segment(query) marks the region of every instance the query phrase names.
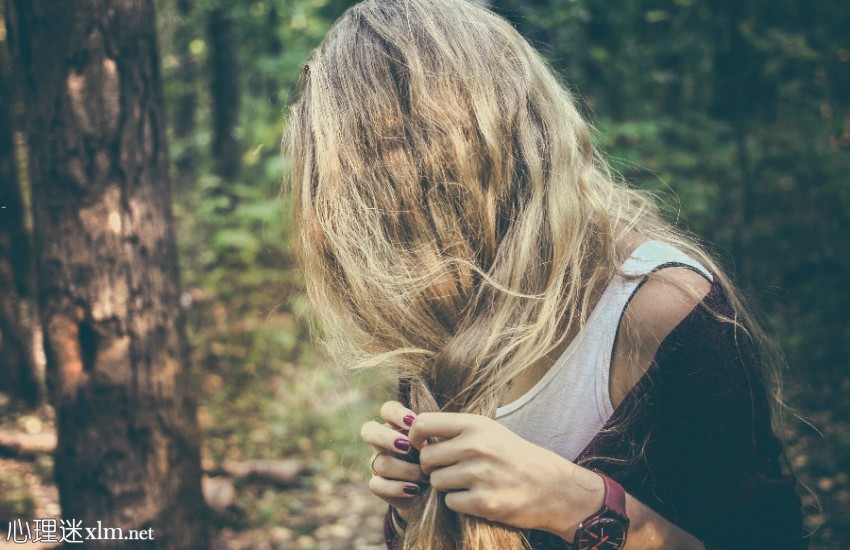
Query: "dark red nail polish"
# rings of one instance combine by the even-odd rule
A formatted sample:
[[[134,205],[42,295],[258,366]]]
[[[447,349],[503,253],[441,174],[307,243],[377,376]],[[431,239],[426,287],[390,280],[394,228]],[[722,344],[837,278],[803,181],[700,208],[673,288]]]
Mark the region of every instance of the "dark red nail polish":
[[[410,414],[406,415],[403,419],[404,424],[409,427],[411,426],[414,420],[414,415]]]
[[[410,450],[411,444],[407,439],[402,438],[398,438],[394,441],[394,445],[396,449],[406,452]]]
[[[415,495],[419,494],[420,488],[416,485],[404,485],[402,490],[405,494],[410,495]]]

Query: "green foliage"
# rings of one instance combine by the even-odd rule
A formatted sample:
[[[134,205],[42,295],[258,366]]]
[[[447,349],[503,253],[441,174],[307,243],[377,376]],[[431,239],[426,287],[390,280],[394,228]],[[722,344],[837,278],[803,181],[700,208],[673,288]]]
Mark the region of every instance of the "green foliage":
[[[661,191],[675,204],[674,215],[709,242],[716,243],[723,259],[750,294],[773,293],[760,297],[795,369],[825,377],[843,376],[850,359],[850,260],[845,243],[850,242],[850,52],[846,30],[850,24],[850,10],[836,2],[821,2],[803,9],[797,2],[612,2],[605,0],[530,2],[500,0],[493,5],[543,48],[553,63],[579,93],[601,132],[601,144],[616,168],[637,185]]]

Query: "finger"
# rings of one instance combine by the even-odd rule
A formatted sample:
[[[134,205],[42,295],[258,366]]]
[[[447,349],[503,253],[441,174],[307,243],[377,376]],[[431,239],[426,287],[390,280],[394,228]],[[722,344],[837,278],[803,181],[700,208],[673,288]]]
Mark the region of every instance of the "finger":
[[[383,419],[394,427],[405,430],[409,429],[416,417],[415,413],[398,401],[387,401],[381,406],[380,414]]]
[[[407,462],[384,452],[380,452],[377,456],[373,455],[371,464],[374,473],[386,479],[400,481],[407,481],[417,483],[423,483],[427,482],[427,478],[419,465]]]
[[[430,475],[430,485],[435,489],[443,491],[453,491],[470,489],[475,480],[465,468],[456,464],[455,466],[440,468],[434,471]]]
[[[462,438],[456,438],[426,445],[419,453],[419,464],[424,473],[430,475],[437,469],[454,465],[468,457],[471,453],[469,446]]]
[[[395,499],[404,500],[411,499],[416,496],[421,492],[420,486],[414,483],[391,480],[386,479],[380,476],[373,476],[370,480],[368,485],[371,492],[382,499],[389,500]]]
[[[380,450],[385,450],[401,454],[408,454],[412,447],[409,439],[390,427],[374,421],[369,421],[362,426],[360,435],[365,442]]]
[[[445,493],[445,503],[448,508],[456,512],[471,515],[481,516],[481,511],[478,505],[479,503],[474,492],[467,490],[462,490]]]
[[[408,435],[413,446],[421,450],[426,439],[430,437],[451,438],[478,424],[483,416],[465,413],[454,413],[432,412],[418,415],[415,422],[409,431]]]

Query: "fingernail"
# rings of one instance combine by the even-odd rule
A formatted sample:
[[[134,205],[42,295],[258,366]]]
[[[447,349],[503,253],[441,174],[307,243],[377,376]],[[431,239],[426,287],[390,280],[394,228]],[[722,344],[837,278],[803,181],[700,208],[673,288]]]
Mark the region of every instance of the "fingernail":
[[[414,420],[414,415],[410,414],[406,415],[403,419],[404,424],[409,427],[411,426]]]
[[[402,438],[398,438],[394,441],[394,445],[396,449],[406,452],[410,450],[411,444],[407,439]]]
[[[403,492],[406,494],[411,495],[415,495],[419,494],[420,488],[416,485],[410,485],[408,484],[403,486]]]

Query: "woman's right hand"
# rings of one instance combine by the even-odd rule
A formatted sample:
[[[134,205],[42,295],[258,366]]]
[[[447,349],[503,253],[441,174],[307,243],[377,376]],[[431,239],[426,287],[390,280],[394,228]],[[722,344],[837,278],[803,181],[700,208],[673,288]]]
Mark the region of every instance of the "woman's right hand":
[[[368,484],[371,492],[394,507],[403,519],[407,520],[407,512],[413,505],[421,490],[421,485],[428,482],[428,478],[423,472],[418,462],[418,451],[410,444],[407,433],[415,418],[415,413],[397,401],[387,401],[381,406],[380,414],[385,423],[381,424],[373,420],[364,424],[361,430],[361,436],[364,441],[372,446],[375,450],[370,459],[373,476]]]

